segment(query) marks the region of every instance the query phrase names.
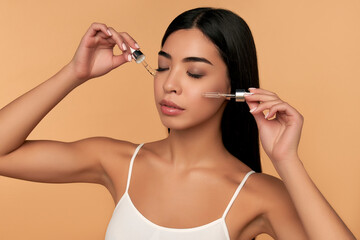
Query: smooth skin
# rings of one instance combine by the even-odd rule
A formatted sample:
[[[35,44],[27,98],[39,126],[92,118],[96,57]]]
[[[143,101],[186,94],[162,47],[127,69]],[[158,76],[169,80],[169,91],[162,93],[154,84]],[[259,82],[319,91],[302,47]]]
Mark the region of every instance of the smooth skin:
[[[221,99],[205,99],[200,94],[209,91],[229,91],[229,84],[226,73],[226,66],[222,61],[214,45],[197,29],[177,31],[170,35],[161,50],[165,53],[159,55],[159,71],[155,78],[155,101],[163,124],[172,129],[167,139],[145,144],[135,160],[129,194],[137,209],[148,219],[158,225],[175,228],[186,228],[200,226],[220,218],[236,188],[250,169],[226,151],[221,141],[220,121],[226,102]],[[18,98],[0,110],[0,175],[33,181],[54,183],[85,182],[102,184],[108,189],[117,204],[124,192],[130,159],[136,147],[133,143],[102,137],[91,138],[69,143],[53,141],[33,141],[25,139],[44,116],[74,89],[90,79],[101,76],[131,60],[129,48],[139,49],[137,43],[126,33],[119,33],[103,24],[94,23],[84,35],[73,59],[53,77]],[[356,239],[318,190],[306,172],[297,153],[304,118],[296,110],[273,93],[262,89],[248,89],[254,94],[245,98],[258,125],[262,145],[283,181],[262,173],[251,175],[225,218],[231,239],[250,239],[261,233],[266,233],[277,239]],[[174,102],[184,110],[179,115],[169,116],[161,111],[163,100]],[[187,59],[194,56],[207,59],[211,64]],[[113,49],[117,46],[123,52],[119,55],[113,55]],[[266,117],[263,110],[270,110]]]

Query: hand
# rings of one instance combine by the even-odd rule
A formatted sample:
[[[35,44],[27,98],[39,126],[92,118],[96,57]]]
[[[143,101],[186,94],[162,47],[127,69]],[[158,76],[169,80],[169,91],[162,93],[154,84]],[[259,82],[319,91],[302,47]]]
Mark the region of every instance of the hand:
[[[283,101],[274,93],[261,89],[254,89],[250,88],[249,91],[254,94],[245,97],[247,103],[257,123],[260,139],[263,147],[266,153],[274,164],[280,163],[282,161],[296,157],[298,157],[297,151],[300,139],[303,122],[303,116],[295,109],[287,103]],[[268,114],[264,115],[263,110],[269,110]]]
[[[70,64],[75,75],[75,77],[81,81],[86,81],[89,79],[101,76],[127,62],[131,61],[131,54],[129,48],[130,45],[134,50],[139,48],[135,41],[131,36],[124,32],[123,33],[119,33],[103,24],[99,23],[93,23],[83,37],[77,50]],[[119,55],[114,55],[113,50],[116,45],[117,45],[123,53]]]

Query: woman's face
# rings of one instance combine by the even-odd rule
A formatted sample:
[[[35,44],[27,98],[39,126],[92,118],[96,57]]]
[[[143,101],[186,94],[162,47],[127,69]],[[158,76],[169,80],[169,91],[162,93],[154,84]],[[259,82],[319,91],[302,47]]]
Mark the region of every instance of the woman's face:
[[[194,29],[180,30],[173,32],[167,39],[159,53],[158,62],[159,69],[155,77],[154,87],[156,104],[159,112],[162,123],[168,128],[175,130],[181,130],[197,126],[213,119],[221,119],[224,108],[226,104],[224,99],[217,99],[205,98],[202,94],[206,92],[215,92],[230,93],[230,87],[229,80],[227,76],[227,68],[220,55],[215,45],[199,30],[195,28]]]

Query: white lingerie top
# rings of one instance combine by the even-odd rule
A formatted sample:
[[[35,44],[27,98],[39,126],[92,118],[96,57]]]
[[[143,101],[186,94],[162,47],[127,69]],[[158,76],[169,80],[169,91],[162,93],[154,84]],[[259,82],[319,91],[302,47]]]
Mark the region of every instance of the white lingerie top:
[[[105,240],[230,240],[228,230],[226,225],[225,218],[234,201],[250,175],[254,173],[254,171],[248,172],[236,190],[221,218],[220,218],[209,223],[198,227],[178,229],[179,228],[170,228],[157,225],[149,220],[140,213],[134,205],[128,192],[129,189],[133,163],[136,156],[143,144],[141,144],[136,149],[132,157],[130,164],[127,183],[126,190],[116,206],[106,232]]]

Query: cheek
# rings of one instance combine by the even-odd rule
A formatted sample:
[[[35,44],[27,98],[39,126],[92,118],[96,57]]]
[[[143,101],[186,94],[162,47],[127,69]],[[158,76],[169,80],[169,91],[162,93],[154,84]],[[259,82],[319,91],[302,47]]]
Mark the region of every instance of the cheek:
[[[226,82],[218,81],[214,81],[214,82],[197,86],[198,87],[190,86],[189,87],[186,91],[187,91],[187,95],[191,97],[192,98],[198,98],[204,100],[212,100],[212,102],[216,101],[218,99],[214,98],[207,98],[203,96],[206,93],[213,92],[226,93],[230,93],[230,87],[228,83]]]
[[[197,89],[195,88],[189,89],[186,95],[187,95],[189,100],[192,99],[188,103],[193,112],[200,115],[211,115],[218,111],[226,99],[222,98],[207,98],[202,95],[206,92],[221,92],[225,91],[224,87],[216,86],[208,86],[206,87]]]
[[[156,76],[154,79],[154,92],[155,100],[158,100],[162,97],[160,96],[162,92],[161,89],[162,91],[162,86],[159,82],[159,80],[158,82]]]
[[[230,87],[228,83],[227,82],[217,81],[207,85],[203,87],[197,91],[194,90],[196,89],[191,90],[191,94],[193,94],[193,99],[196,99],[196,111],[201,115],[208,117],[217,113],[222,107],[225,103],[226,102],[225,98],[207,98],[202,95],[207,92],[211,92],[230,93]],[[195,101],[194,104],[195,106]]]

